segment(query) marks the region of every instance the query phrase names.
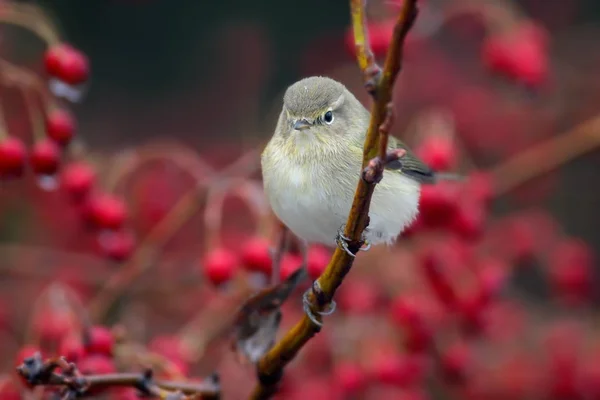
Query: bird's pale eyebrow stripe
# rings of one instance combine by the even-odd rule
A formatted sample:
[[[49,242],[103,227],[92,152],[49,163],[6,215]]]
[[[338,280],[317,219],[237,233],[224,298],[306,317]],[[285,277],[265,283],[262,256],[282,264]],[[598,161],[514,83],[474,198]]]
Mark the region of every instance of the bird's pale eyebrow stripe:
[[[332,103],[331,108],[333,110],[334,110],[340,107],[344,102],[345,98],[343,94],[337,99],[337,100]]]

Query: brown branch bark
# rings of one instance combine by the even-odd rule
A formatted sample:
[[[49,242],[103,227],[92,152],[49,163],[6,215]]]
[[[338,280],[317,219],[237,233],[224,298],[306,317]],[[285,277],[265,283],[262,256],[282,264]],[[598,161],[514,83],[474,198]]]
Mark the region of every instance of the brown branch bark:
[[[402,50],[405,38],[416,18],[417,13],[416,0],[405,0],[397,20],[392,40],[382,72],[375,62],[371,51],[367,33],[364,0],[350,0],[352,20],[357,51],[357,61],[364,75],[366,88],[375,100],[371,110],[371,119],[364,145],[362,169],[367,169],[371,161],[377,157],[383,159],[385,155],[379,155],[381,136],[387,140],[387,134],[391,120],[389,109],[391,103],[392,89],[402,64]],[[321,330],[306,314],[257,364],[258,384],[249,398],[254,400],[270,398],[276,391],[284,368],[313,336]],[[354,257],[338,247],[324,273],[317,279],[308,298],[314,315],[320,318],[318,312],[325,310],[331,301],[337,289],[352,266]],[[354,255],[363,244],[362,233],[367,226],[370,202],[377,180],[369,182],[362,178],[357,186],[351,211],[346,224],[344,234],[349,240],[349,249]]]
[[[198,383],[186,382],[178,382],[153,379],[152,371],[148,370],[142,373],[118,373],[94,375],[81,374],[74,363],[67,362],[64,358],[50,359],[43,361],[39,353],[25,360],[23,364],[17,367],[17,372],[33,386],[56,386],[61,387],[61,399],[75,399],[102,389],[113,387],[132,387],[151,398],[178,400],[206,399],[215,400],[220,399],[220,388],[219,381],[216,375],[203,382]]]
[[[494,185],[494,196],[500,196],[545,173],[550,172],[562,165],[573,160],[582,155],[600,147],[600,114],[566,132],[546,140],[525,150],[490,170]]]

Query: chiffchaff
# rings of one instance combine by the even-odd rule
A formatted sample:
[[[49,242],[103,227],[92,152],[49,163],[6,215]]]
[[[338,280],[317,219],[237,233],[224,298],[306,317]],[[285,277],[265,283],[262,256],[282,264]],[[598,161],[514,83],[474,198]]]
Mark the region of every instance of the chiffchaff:
[[[351,207],[356,187],[362,171],[363,146],[370,119],[370,113],[343,84],[326,77],[309,77],[296,82],[286,90],[283,100],[283,106],[274,134],[261,155],[262,170],[265,193],[275,214],[295,235],[309,243],[318,243],[335,246],[340,229],[346,221]],[[432,182],[435,177],[433,171],[421,161],[398,139],[389,136],[389,149],[406,149],[406,154],[399,160],[388,165],[381,181],[374,190],[369,213],[370,222],[365,234],[365,241],[374,245],[382,243],[391,244],[417,216],[421,183]]]

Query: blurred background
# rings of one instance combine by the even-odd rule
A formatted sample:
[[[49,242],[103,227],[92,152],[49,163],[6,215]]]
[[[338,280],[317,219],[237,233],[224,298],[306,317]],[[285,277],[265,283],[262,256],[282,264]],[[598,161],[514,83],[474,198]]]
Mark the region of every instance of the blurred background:
[[[0,356],[0,394],[5,398],[47,397],[52,392],[30,390],[18,380],[12,368],[37,348],[48,355],[69,353],[90,372],[127,371],[149,365],[169,379],[220,373],[224,399],[247,398],[255,379],[252,367],[238,364],[227,344],[231,317],[247,295],[265,286],[270,269],[268,250],[278,232],[261,192],[259,154],[273,132],[285,88],[302,77],[325,74],[346,84],[367,107],[369,103],[353,53],[348,1],[239,1],[75,0],[5,1],[0,2],[1,100],[6,134],[23,142],[26,150],[0,147]],[[420,0],[421,14],[406,44],[404,66],[394,91],[397,118],[392,133],[406,141],[434,168],[468,175],[466,183],[447,183],[423,190],[422,217],[394,249],[377,249],[361,255],[340,292],[340,309],[288,370],[280,398],[401,399],[453,398],[600,399],[600,374],[597,308],[600,189],[596,185],[600,154],[599,20],[600,3],[593,0]],[[369,27],[374,53],[382,61],[401,0],[371,0],[368,5]],[[70,70],[82,69],[86,79],[66,83],[84,96],[73,102],[52,83],[65,78],[50,68],[49,53],[63,42],[72,46]],[[71,144],[31,151],[52,130],[76,132]],[[298,291],[286,305],[281,333],[302,315]],[[327,263],[328,249],[313,249],[311,277],[316,277]],[[422,317],[427,335],[406,320],[407,308]],[[294,249],[281,267],[288,274],[301,264]],[[4,174],[10,156],[24,164],[18,174]],[[111,348],[98,351],[90,331],[97,332]],[[133,391],[100,393],[108,398],[134,398]],[[69,116],[52,125],[48,116],[59,108]],[[162,359],[131,357],[131,349]]]

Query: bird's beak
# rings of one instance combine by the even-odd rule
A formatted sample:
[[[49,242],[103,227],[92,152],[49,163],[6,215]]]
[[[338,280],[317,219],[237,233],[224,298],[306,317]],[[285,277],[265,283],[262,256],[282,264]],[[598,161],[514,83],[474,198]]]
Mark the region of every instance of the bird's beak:
[[[306,119],[300,119],[302,120],[298,120],[294,123],[293,128],[296,130],[302,130],[309,129],[311,125]]]

